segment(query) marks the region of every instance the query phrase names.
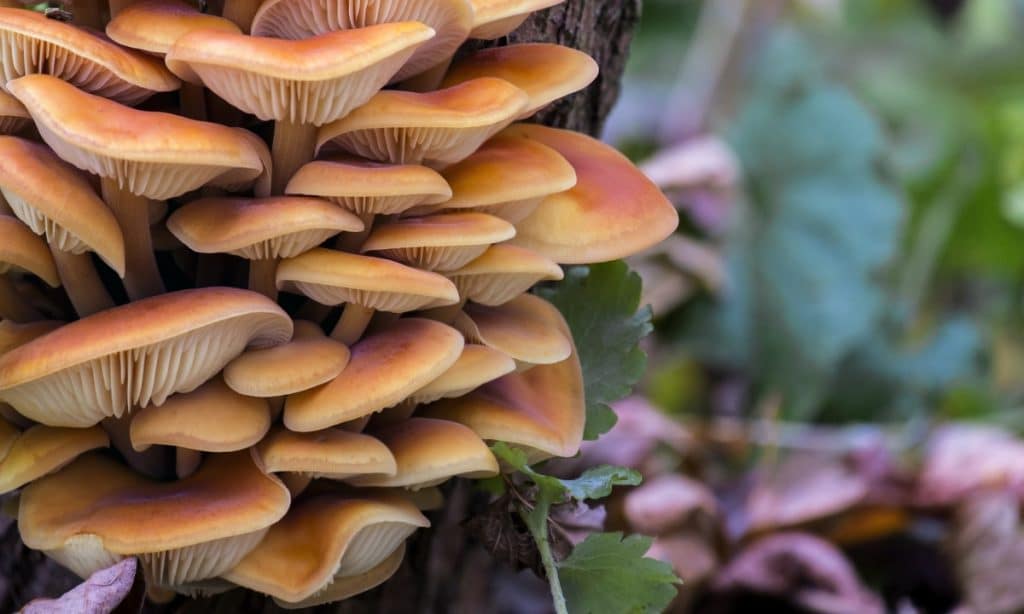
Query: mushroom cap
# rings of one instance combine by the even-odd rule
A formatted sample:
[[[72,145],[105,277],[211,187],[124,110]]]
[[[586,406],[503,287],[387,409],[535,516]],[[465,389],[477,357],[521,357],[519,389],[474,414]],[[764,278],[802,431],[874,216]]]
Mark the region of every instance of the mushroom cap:
[[[430,383],[417,391],[411,398],[417,403],[430,403],[439,399],[461,396],[490,381],[514,371],[516,367],[515,361],[504,353],[484,345],[467,343],[456,362],[440,376]]]
[[[18,100],[5,91],[0,90],[0,134],[14,134],[19,132],[31,123],[31,117],[28,112]]]
[[[167,228],[191,250],[201,253],[227,253],[251,260],[286,258],[296,256],[316,246],[340,232],[363,230],[363,222],[352,214],[325,200],[310,197],[280,196],[257,199],[239,198],[205,198],[188,203],[173,213],[167,220]]]
[[[45,75],[30,75],[8,83],[7,87],[29,110],[43,139],[60,157],[81,169],[116,181],[119,186],[135,194],[158,200],[174,197],[202,186],[237,169],[248,169],[254,178],[262,172],[263,166],[259,153],[241,130],[161,112],[140,111],[82,91],[57,78]]]
[[[256,448],[256,453],[266,472],[290,472],[310,475],[316,478],[342,479],[361,474],[380,474],[393,475],[396,470],[395,458],[386,445],[372,436],[336,428],[307,433],[296,433],[277,426]]]
[[[581,444],[586,414],[582,368],[573,348],[571,354],[559,363],[536,366],[527,371],[509,374],[491,382],[462,397],[442,400],[419,411],[422,416],[460,422],[474,430],[481,439],[503,441],[526,449],[533,462],[552,456],[569,457],[577,453]],[[566,338],[571,338],[568,326],[555,307],[536,297],[525,295],[537,301],[533,306],[537,315],[550,326],[559,329]]]
[[[399,569],[405,554],[406,544],[402,543],[389,555],[382,562],[362,573],[353,575],[336,577],[317,593],[306,599],[295,602],[290,602],[275,598],[275,604],[284,609],[300,609],[343,600],[367,591],[387,581]]]
[[[455,287],[449,280],[438,274],[413,268],[390,260],[319,248],[315,248],[299,256],[281,261],[277,270],[277,284],[279,289],[294,288],[311,299],[325,305],[335,305],[346,302],[355,303],[377,310],[399,313],[458,302],[459,298]]]
[[[0,136],[0,190],[15,215],[39,235],[44,235],[48,243],[58,250],[78,254],[93,251],[122,277],[125,269],[124,239],[121,230],[112,212],[94,191],[88,180],[76,169],[63,161],[45,146],[15,137]]]
[[[28,418],[55,426],[91,426],[107,416],[119,417],[133,408],[163,403],[172,393],[194,391],[248,346],[266,347],[286,342],[292,334],[292,321],[276,304],[258,293],[233,288],[213,287],[167,293],[97,313],[64,326],[0,356],[0,397]]]
[[[290,180],[285,189],[285,193],[317,196],[326,199],[358,215],[378,214],[382,215],[399,214],[417,205],[440,203],[451,197],[452,191],[442,177],[434,170],[419,165],[392,165],[352,158],[339,160],[317,160],[300,167]]]
[[[4,450],[4,437],[0,434],[0,494],[9,492],[61,468],[83,453],[96,448],[107,447],[109,443],[106,433],[98,427],[83,429],[58,428],[41,425],[35,425],[22,432],[16,436]],[[7,424],[0,420],[0,431]]]
[[[0,234],[3,238],[0,248],[0,275],[13,271],[25,271],[37,276],[52,287],[59,287],[61,283],[53,258],[46,243],[15,217],[8,215],[0,214]]]
[[[268,398],[283,396],[306,390],[327,383],[339,375],[349,363],[350,350],[342,343],[324,335],[317,326],[317,335],[299,335],[300,322],[296,321],[296,334],[290,342],[275,347],[245,352],[229,363],[224,370],[224,380],[235,391],[248,396]]]
[[[434,38],[420,47],[398,71],[393,80],[398,81],[422,72],[450,58],[465,40],[474,23],[473,8],[468,0],[386,0],[371,2],[364,0],[266,0],[253,18],[252,35],[289,39],[302,39],[337,30],[357,29],[385,23],[411,21],[420,22],[437,32]]]
[[[284,601],[300,601],[315,595],[337,578],[364,574],[388,558],[416,528],[429,526],[429,522],[415,506],[401,497],[362,495],[356,497],[333,494],[324,494],[296,501],[285,517],[268,531],[264,540],[224,577],[235,584],[270,595]]]
[[[318,126],[342,117],[371,98],[373,94],[387,83],[420,45],[434,36],[434,30],[418,22],[399,22],[358,29],[329,32],[308,39],[292,40],[250,36],[213,30],[196,30],[179,38],[165,57],[172,71],[183,76],[190,70],[200,77],[206,86],[230,104],[263,120],[277,120]]]
[[[474,9],[474,15],[473,28],[469,36],[474,39],[493,40],[507,35],[519,27],[531,13],[560,4],[563,0],[470,0]]]
[[[49,74],[84,90],[131,105],[141,102],[156,92],[174,91],[180,87],[180,82],[156,59],[123,48],[102,37],[68,24],[48,18],[39,12],[19,9],[0,8],[0,42],[5,60],[0,67],[0,79],[5,83],[26,75],[41,73]]]
[[[660,242],[673,233],[678,224],[678,215],[674,207],[655,185],[624,156],[614,149],[590,137],[578,133],[535,125],[519,124],[509,128],[506,133],[538,141],[558,151],[574,167],[577,177],[577,185],[568,191],[550,196],[528,217],[517,225],[517,235],[512,243],[531,249],[562,264],[590,263],[608,261],[632,255]]]
[[[493,245],[480,256],[459,269],[447,273],[448,277],[457,285],[461,297],[483,305],[496,306],[504,304],[527,291],[535,284],[544,280],[561,280],[565,275],[558,264],[533,251],[512,245]]]
[[[285,400],[284,423],[290,430],[302,432],[314,431],[366,416],[398,403],[442,374],[458,359],[464,344],[463,337],[455,329],[435,321],[416,318],[403,318],[392,323],[387,329],[367,335],[353,346],[351,362],[338,377],[323,386],[290,396]]]
[[[440,168],[453,164],[469,156],[486,140],[507,126],[519,116],[528,103],[527,95],[509,82],[493,78],[479,78],[445,89],[422,93],[392,90],[380,91],[363,105],[344,117],[321,127],[317,137],[318,151],[328,143],[365,158],[398,164],[411,163]]]
[[[454,209],[462,210],[469,209],[490,213],[516,224],[532,212],[544,197],[570,189],[576,184],[575,170],[563,157],[551,148],[532,140],[499,133],[490,139],[468,158],[444,170],[443,176],[451,187],[453,197],[435,208],[447,210]]]
[[[373,433],[393,452],[397,465],[397,471],[392,475],[368,475],[349,478],[347,482],[360,486],[420,488],[439,484],[455,476],[474,478],[492,477],[498,474],[499,465],[489,448],[473,430],[457,422],[417,417],[412,418],[380,428]]]
[[[112,40],[121,45],[161,56],[166,55],[177,39],[192,31],[209,29],[227,32],[240,33],[239,27],[229,20],[222,17],[201,12],[188,3],[178,0],[137,0],[119,11],[106,26],[106,33]]]
[[[242,395],[229,388],[220,377],[215,377],[191,392],[172,396],[161,406],[151,405],[138,411],[131,420],[130,435],[133,450],[143,451],[154,445],[165,445],[205,452],[231,452],[245,449],[258,443],[269,430],[271,421],[269,404],[266,400]]]
[[[19,346],[59,328],[65,322],[47,320],[25,323],[17,323],[10,320],[0,320],[0,356]]]
[[[153,482],[141,476],[111,458],[95,454],[85,454],[61,470],[28,485],[22,493],[18,522],[21,537],[28,547],[43,551],[80,575],[86,575],[123,555],[139,556],[147,571],[147,578],[159,586],[170,586],[211,578],[227,572],[260,541],[269,526],[283,518],[290,504],[289,492],[279,480],[260,471],[249,452],[211,455],[192,476],[173,482]]]
[[[580,51],[564,46],[547,43],[527,43],[478,50],[458,60],[446,75],[442,86],[446,87],[485,76],[500,78],[511,83],[526,93],[530,102],[519,117],[529,117],[552,102],[586,88],[595,80],[599,72],[599,66],[591,57]]]
[[[2,462],[10,450],[21,434],[21,432],[17,427],[1,417],[0,418],[0,462]]]
[[[482,344],[507,354],[522,365],[551,364],[563,361],[572,354],[572,339],[548,314],[551,305],[540,298],[530,294],[523,294],[499,307],[492,307],[469,303],[453,323],[454,327],[464,334],[468,342]]]
[[[394,220],[376,227],[366,240],[361,248],[363,252],[378,252],[382,255],[422,269],[444,271],[457,269],[484,253],[491,244],[511,239],[515,234],[515,226],[500,218],[483,213],[465,212],[461,213],[444,213],[427,216]]]

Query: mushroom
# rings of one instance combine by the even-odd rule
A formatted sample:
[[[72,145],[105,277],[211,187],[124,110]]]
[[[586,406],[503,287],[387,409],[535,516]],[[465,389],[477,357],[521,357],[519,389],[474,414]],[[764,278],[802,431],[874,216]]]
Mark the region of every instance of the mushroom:
[[[122,48],[106,39],[57,20],[49,19],[40,12],[0,7],[0,47],[3,51],[4,60],[0,65],[0,78],[4,84],[20,77],[38,73],[49,74],[86,91],[130,105],[138,104],[156,92],[165,92],[177,90],[181,83],[158,61],[145,55]]]
[[[423,93],[389,90],[379,92],[363,105],[342,118],[321,127],[316,137],[318,151],[330,144],[365,158],[399,164],[422,164],[434,168],[444,168],[469,156],[485,141],[515,120],[526,107],[528,100],[524,92],[508,82],[493,78],[479,78],[442,90]]]
[[[603,262],[635,254],[661,241],[673,233],[678,224],[678,213],[663,193],[623,155],[609,146],[583,134],[531,124],[516,124],[502,133],[535,140],[556,150],[575,168],[578,183],[572,189],[549,197],[528,217],[517,224],[517,235],[510,243],[531,249],[559,263],[568,264]]]
[[[529,101],[519,118],[529,117],[552,102],[586,88],[595,80],[599,72],[598,64],[585,53],[564,46],[546,43],[525,43],[477,50],[459,59],[445,76],[442,86],[447,87],[482,77],[491,77],[503,79],[519,88],[527,94]]]
[[[5,91],[0,90],[0,133],[5,135],[16,134],[31,124],[31,118],[24,106],[15,98]]]
[[[491,40],[503,37],[515,30],[528,18],[531,13],[560,4],[563,0],[471,0],[474,10],[473,28],[469,38]]]
[[[277,426],[271,433],[256,446],[255,451],[265,471],[274,473],[283,472],[306,475],[312,478],[323,478],[339,480],[366,474],[394,475],[396,470],[395,458],[387,446],[377,439],[368,435],[333,428],[307,433],[296,433]]]
[[[175,73],[187,78],[190,70],[211,90],[232,105],[265,121],[275,120],[273,147],[273,194],[281,194],[295,170],[313,158],[317,128],[346,115],[354,108],[364,103],[398,71],[418,46],[433,37],[434,30],[413,21],[329,33],[297,41],[257,37],[212,30],[194,31],[178,39],[166,57],[167,64]]]
[[[442,374],[459,358],[464,344],[463,337],[453,328],[435,321],[416,318],[404,318],[394,322],[384,330],[368,335],[353,346],[350,363],[340,375],[325,385],[287,397],[285,405],[284,425],[291,430],[301,432],[315,431],[369,415],[398,403]]]
[[[340,601],[370,590],[388,580],[395,573],[402,563],[405,554],[406,544],[402,543],[387,557],[375,566],[362,573],[346,576],[336,577],[324,588],[319,592],[308,598],[294,602],[290,602],[275,598],[275,604],[284,609],[300,609]]]
[[[539,364],[554,364],[565,360],[572,352],[572,338],[548,313],[552,307],[542,299],[530,294],[523,294],[499,307],[490,307],[472,303],[465,306],[462,313],[457,316],[451,324],[464,335],[468,342],[486,345],[511,357],[517,362],[518,370],[524,370]]]
[[[551,281],[560,280],[565,276],[560,266],[550,260],[530,250],[510,245],[502,244],[492,246],[481,255],[459,269],[447,272],[447,276],[454,282],[463,301],[470,300],[483,305],[492,306],[499,306],[526,292],[535,284],[541,281]]]
[[[8,83],[7,87],[29,110],[44,141],[62,158],[77,167],[100,176],[104,199],[116,216],[126,240],[126,288],[133,299],[159,294],[164,290],[153,252],[148,221],[148,200],[161,200],[177,196],[219,179],[235,183],[242,173],[254,179],[264,170],[259,152],[241,130],[160,112],[139,111],[84,92],[56,78],[44,75],[30,75]]]
[[[110,445],[106,435],[99,427],[83,429],[59,428],[36,424],[21,433],[0,419],[0,494],[10,492],[63,467],[85,452]]]
[[[415,490],[440,484],[455,476],[462,476],[475,479],[496,476],[499,470],[498,462],[485,443],[469,428],[456,422],[418,417],[412,418],[379,428],[373,432],[394,454],[397,470],[393,475],[366,475],[351,477],[346,481],[357,486],[388,487],[402,487]]]
[[[249,260],[249,289],[260,292],[273,300],[278,297],[275,276],[278,259],[296,256],[318,245],[340,232],[362,231],[363,224],[356,216],[325,200],[315,198],[282,196],[259,199],[231,198],[210,198],[193,201],[174,212],[167,220],[167,228],[191,250],[200,253],[228,253]]]
[[[0,316],[18,322],[26,322],[42,319],[39,312],[21,294],[9,277],[12,272],[25,271],[37,276],[51,287],[57,287],[61,284],[58,272],[47,244],[13,216],[0,214],[0,236],[3,240],[0,244]]]
[[[482,254],[493,244],[511,239],[515,234],[515,227],[500,218],[483,213],[466,212],[462,213],[445,213],[427,216],[394,220],[377,227],[362,245],[362,252],[376,252],[380,255],[422,269],[445,272],[459,269]]]
[[[45,146],[10,136],[0,136],[0,189],[14,214],[37,234],[45,236],[63,286],[80,317],[113,307],[114,303],[99,277],[87,252],[94,252],[116,272],[123,276],[125,268],[124,241],[116,219],[83,175],[75,168],[64,162]]]
[[[278,266],[277,283],[279,288],[293,288],[325,306],[348,303],[331,336],[349,346],[360,338],[375,310],[400,313],[436,306],[454,304],[459,300],[455,287],[449,280],[438,274],[413,268],[390,260],[319,248],[315,248],[297,257],[284,260]]]
[[[130,431],[131,444],[136,452],[144,452],[152,445],[176,446],[176,473],[180,479],[195,472],[201,460],[201,452],[225,453],[247,449],[260,441],[270,429],[270,409],[266,400],[241,395],[229,388],[220,377],[215,377],[192,392],[170,396],[161,406],[151,405],[138,411],[131,420]]]
[[[363,495],[357,497],[333,494],[325,494],[296,501],[285,517],[271,528],[262,542],[222,577],[237,585],[267,594],[282,602],[302,602],[318,595],[337,594],[332,584],[369,572],[386,561],[417,528],[429,526],[429,522],[415,506],[403,498]]]
[[[175,482],[154,482],[140,476],[108,457],[87,453],[59,471],[29,484],[22,493],[17,525],[23,541],[83,577],[128,556],[138,556],[146,572],[147,584],[168,588],[213,578],[228,572],[264,538],[269,527],[283,518],[290,504],[289,492],[279,480],[260,471],[248,451],[214,455],[192,476]]]
[[[133,409],[153,404],[160,405],[173,393],[192,391],[216,373],[247,346],[266,347],[286,342],[292,335],[292,322],[277,305],[255,292],[223,287],[178,291],[124,305],[89,316],[33,340],[0,356],[0,398],[28,418],[54,426],[89,427],[107,417],[120,417]]]

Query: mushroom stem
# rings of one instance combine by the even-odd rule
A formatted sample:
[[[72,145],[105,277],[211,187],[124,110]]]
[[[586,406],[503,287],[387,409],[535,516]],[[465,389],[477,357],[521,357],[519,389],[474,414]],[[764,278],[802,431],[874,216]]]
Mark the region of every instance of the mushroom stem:
[[[270,411],[271,421],[276,422],[281,416],[283,412],[286,397],[282,396],[272,397],[268,399],[268,403]]]
[[[18,291],[11,279],[5,275],[0,274],[0,317],[21,323],[35,321],[43,319],[42,314],[26,300]]]
[[[371,232],[373,228],[376,216],[371,213],[364,213],[359,216],[364,225],[363,231],[340,233],[335,242],[335,247],[342,251],[353,253],[358,253]]]
[[[401,85],[402,89],[415,92],[427,92],[439,89],[442,82],[452,63],[454,56],[451,56],[432,67],[403,81]]]
[[[344,423],[337,427],[343,430],[355,433],[361,433],[365,429],[373,414],[371,413]]]
[[[118,450],[132,469],[145,476],[157,479],[164,479],[171,476],[170,460],[167,446],[152,446],[142,451],[137,451],[132,447],[130,433],[131,416],[125,416],[121,418],[109,418],[102,421],[101,426],[107,433],[114,448]]]
[[[272,300],[276,301],[278,293],[276,285],[276,279],[277,259],[268,259],[250,260],[248,281],[249,289],[263,294]]]
[[[88,253],[74,254],[60,250],[51,244],[50,249],[64,288],[79,317],[85,317],[97,312],[112,308],[115,304],[106,288],[103,284]]]
[[[129,297],[134,300],[164,293],[165,289],[156,262],[149,224],[149,199],[136,195],[119,187],[114,180],[104,177],[101,181],[102,192],[104,199],[111,208],[121,228],[125,238],[126,258],[126,273],[124,281]]]
[[[175,457],[175,471],[178,478],[183,479],[193,474],[199,467],[201,462],[202,456],[201,452],[185,448],[177,447]]]
[[[179,92],[179,98],[182,112],[184,116],[199,120],[205,120],[207,115],[205,96],[206,89],[200,85],[187,82],[182,82],[181,88]]]
[[[363,334],[375,312],[374,309],[365,307],[356,303],[348,303],[344,309],[340,319],[331,333],[331,337],[349,346],[355,343]]]
[[[326,320],[331,311],[330,307],[308,299],[300,308],[297,314],[297,318],[312,321],[322,325],[324,320]]]
[[[253,19],[261,4],[262,0],[225,0],[222,16],[236,24],[245,34],[250,32]]]
[[[136,0],[109,0],[109,7],[110,17],[113,18],[120,12],[132,4]]]
[[[293,499],[303,492],[308,486],[313,479],[309,474],[292,472],[286,472],[277,475],[288,489]]]
[[[446,324],[451,324],[455,319],[464,307],[467,301],[466,297],[461,297],[459,302],[452,304],[423,311],[420,315],[425,318],[431,319]]]
[[[315,155],[317,129],[314,125],[296,123],[285,121],[278,121],[275,125],[272,148],[273,173],[272,188],[272,194],[281,195],[288,182],[298,168],[312,160]]]

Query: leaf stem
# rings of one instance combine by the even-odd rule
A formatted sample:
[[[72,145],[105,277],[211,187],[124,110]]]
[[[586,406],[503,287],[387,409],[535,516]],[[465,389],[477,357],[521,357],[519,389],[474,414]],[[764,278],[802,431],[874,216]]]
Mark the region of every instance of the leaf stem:
[[[526,512],[523,508],[518,511],[530,531],[536,543],[548,581],[556,614],[568,614],[567,605],[558,575],[558,569],[551,549],[547,528],[547,521],[550,505],[547,501],[538,501],[532,512]]]

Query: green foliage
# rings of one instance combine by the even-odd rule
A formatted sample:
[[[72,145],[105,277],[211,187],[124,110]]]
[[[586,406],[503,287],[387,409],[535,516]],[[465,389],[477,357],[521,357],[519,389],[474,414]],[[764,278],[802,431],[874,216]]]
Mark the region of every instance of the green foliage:
[[[569,269],[564,280],[555,286],[538,289],[538,293],[556,306],[567,320],[575,342],[583,370],[587,408],[585,439],[595,439],[615,425],[616,416],[607,404],[627,396],[646,369],[646,356],[638,346],[639,340],[652,331],[650,308],[640,308],[641,278],[620,261],[608,263]]]

